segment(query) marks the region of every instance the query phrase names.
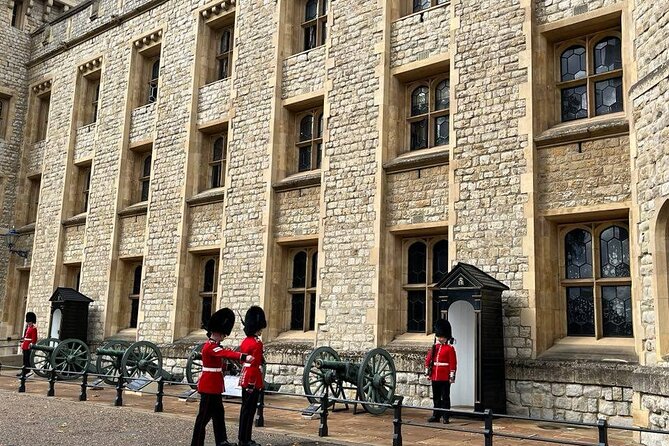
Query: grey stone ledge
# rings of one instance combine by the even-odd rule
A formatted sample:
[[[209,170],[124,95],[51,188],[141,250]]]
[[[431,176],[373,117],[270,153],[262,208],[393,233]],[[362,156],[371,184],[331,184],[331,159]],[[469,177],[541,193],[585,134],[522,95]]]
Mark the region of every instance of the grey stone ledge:
[[[669,368],[653,367],[638,367],[633,373],[632,378],[634,390],[643,393],[664,396],[669,396]]]
[[[591,361],[559,361],[537,360],[506,360],[506,379],[510,380],[557,383],[627,387],[632,388],[632,372],[639,366],[635,364],[627,364],[611,362]]]
[[[572,122],[550,128],[534,139],[537,148],[547,147],[587,140],[592,139],[597,139],[629,133],[629,123],[626,116],[612,116],[607,119],[586,119],[581,122]]]
[[[213,203],[224,201],[225,191],[224,187],[220,187],[218,188],[210,189],[197,194],[187,199],[186,201],[188,205],[193,206],[208,204]]]
[[[69,226],[74,226],[78,225],[85,224],[87,219],[87,212],[84,212],[79,214],[72,217],[66,219],[62,221],[62,225],[66,227]]]
[[[388,162],[384,163],[383,167],[386,173],[397,173],[405,171],[412,170],[419,168],[433,167],[448,164],[449,162],[449,152],[447,148],[446,150],[433,151],[426,153],[422,153],[419,151],[402,155]]]
[[[275,191],[279,192],[316,186],[321,184],[321,169],[294,174],[277,182],[272,185]]]
[[[146,214],[148,209],[148,202],[144,201],[129,206],[122,210],[118,212],[118,217],[123,217],[137,215]]]
[[[33,222],[28,224],[15,229],[18,234],[26,234],[33,233],[35,230],[36,222]]]
[[[635,83],[630,89],[630,96],[633,100],[637,98],[653,88],[662,81],[669,78],[669,60],[659,66]]]

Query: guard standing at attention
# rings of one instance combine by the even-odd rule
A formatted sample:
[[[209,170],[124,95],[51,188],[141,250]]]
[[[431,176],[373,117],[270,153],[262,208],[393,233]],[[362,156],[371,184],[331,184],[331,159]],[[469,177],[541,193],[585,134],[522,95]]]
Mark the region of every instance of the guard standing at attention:
[[[426,374],[432,384],[434,412],[432,416],[426,421],[431,422],[437,422],[443,418],[443,424],[449,424],[449,417],[448,413],[438,409],[450,409],[450,386],[455,382],[455,378],[457,367],[457,362],[456,353],[453,345],[452,329],[450,323],[444,319],[440,319],[434,324],[435,338],[435,342],[428,352],[425,362]]]
[[[214,313],[209,320],[207,326],[209,339],[203,346],[201,351],[202,359],[202,372],[197,384],[197,388],[200,395],[200,405],[194,428],[191,446],[204,446],[206,426],[211,419],[213,424],[216,446],[234,446],[234,443],[228,442],[226,430],[222,397],[224,390],[224,381],[223,377],[224,367],[223,359],[228,359],[240,361],[254,361],[253,356],[224,348],[219,345],[220,341],[231,333],[235,318],[233,311],[228,308],[224,308]]]
[[[240,410],[239,433],[239,446],[261,446],[251,439],[252,433],[253,421],[256,411],[260,393],[264,386],[264,381],[261,367],[264,363],[263,350],[263,344],[260,338],[263,329],[267,327],[266,317],[262,308],[258,306],[251,306],[244,317],[244,331],[247,336],[241,343],[239,350],[253,357],[252,361],[248,362],[243,366],[240,379],[240,384],[242,388],[242,405]]]
[[[36,317],[35,313],[27,311],[25,320],[26,322],[26,326],[23,338],[21,340],[21,346],[23,357],[23,363],[24,369],[17,374],[17,376],[21,376],[24,372],[23,370],[26,370],[26,377],[32,375],[32,370],[28,370],[30,367],[30,360],[31,346],[37,343],[37,338]]]

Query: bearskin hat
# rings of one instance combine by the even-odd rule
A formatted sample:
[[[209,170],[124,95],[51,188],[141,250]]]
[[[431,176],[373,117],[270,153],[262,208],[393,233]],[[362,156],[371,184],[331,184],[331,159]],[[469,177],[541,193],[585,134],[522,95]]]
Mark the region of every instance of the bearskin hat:
[[[265,314],[262,308],[258,306],[251,306],[247,311],[243,323],[244,327],[244,331],[247,336],[251,336],[255,335],[258,331],[263,329],[267,327],[267,323],[266,319]]]
[[[230,335],[235,321],[235,317],[234,313],[231,309],[227,308],[222,309],[217,311],[210,317],[206,327],[208,332],[213,332],[225,334],[226,336]]]
[[[452,339],[452,329],[451,325],[449,321],[445,319],[438,319],[434,325],[434,331],[436,337],[444,337],[447,339]]]
[[[31,323],[36,323],[37,321],[35,313],[31,312],[27,312],[26,315],[26,320],[25,318],[26,323],[33,322]]]

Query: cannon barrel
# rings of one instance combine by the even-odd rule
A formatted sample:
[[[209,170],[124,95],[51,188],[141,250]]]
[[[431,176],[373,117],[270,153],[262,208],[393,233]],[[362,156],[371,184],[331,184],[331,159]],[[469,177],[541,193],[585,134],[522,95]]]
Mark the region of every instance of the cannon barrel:
[[[319,359],[314,360],[314,366],[320,369],[332,370],[341,372],[345,372],[349,368],[351,364],[347,362]]]
[[[37,344],[35,344],[31,346],[31,350],[36,350],[44,352],[52,353],[55,349],[56,347],[53,345],[45,344],[41,345]]]
[[[99,348],[95,352],[99,355],[103,355],[113,357],[122,357],[125,352],[125,350],[121,350],[105,348]]]

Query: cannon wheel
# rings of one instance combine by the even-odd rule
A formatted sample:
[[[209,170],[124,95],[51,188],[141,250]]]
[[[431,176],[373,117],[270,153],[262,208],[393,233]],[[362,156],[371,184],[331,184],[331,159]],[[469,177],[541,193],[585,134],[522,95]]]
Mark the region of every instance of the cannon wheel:
[[[87,345],[79,339],[67,339],[60,342],[56,347],[51,356],[51,364],[55,370],[58,378],[65,380],[70,380],[79,378],[83,372],[87,370],[90,360],[89,350]]]
[[[49,377],[49,373],[52,368],[51,359],[52,352],[32,349],[30,355],[30,365],[34,370],[35,374],[41,377],[45,378]],[[39,346],[48,346],[55,349],[60,342],[60,340],[56,338],[47,338],[39,341],[34,345]]]
[[[303,374],[303,389],[306,394],[320,396],[324,394],[327,387],[329,397],[339,396],[342,395],[342,382],[337,376],[337,372],[330,370],[322,370],[316,367],[315,362],[319,359],[330,361],[340,361],[340,357],[334,349],[326,346],[321,346],[316,349],[310,354],[305,363]],[[311,404],[319,403],[320,399],[313,397],[307,397]]]
[[[202,363],[201,350],[205,343],[200,343],[193,348],[189,354],[186,366],[186,377],[188,382],[193,389],[197,389],[197,383],[201,374],[202,370]]]
[[[380,348],[376,348],[367,353],[363,360],[358,373],[358,398],[363,401],[367,401],[377,403],[392,404],[394,398],[396,386],[396,370],[393,359],[388,352]],[[377,415],[384,413],[388,407],[372,404],[362,403],[363,408],[369,413]]]
[[[146,341],[140,341],[132,344],[127,348],[121,359],[121,368],[124,378],[129,379],[149,375],[153,378],[157,378],[162,370],[162,356],[158,347],[153,343]]]
[[[116,385],[118,382],[118,378],[121,374],[121,362],[122,354],[118,356],[111,356],[98,353],[96,361],[96,369],[105,383],[111,385]],[[100,348],[105,350],[109,349],[118,350],[124,353],[131,344],[130,342],[123,340],[109,340]]]

